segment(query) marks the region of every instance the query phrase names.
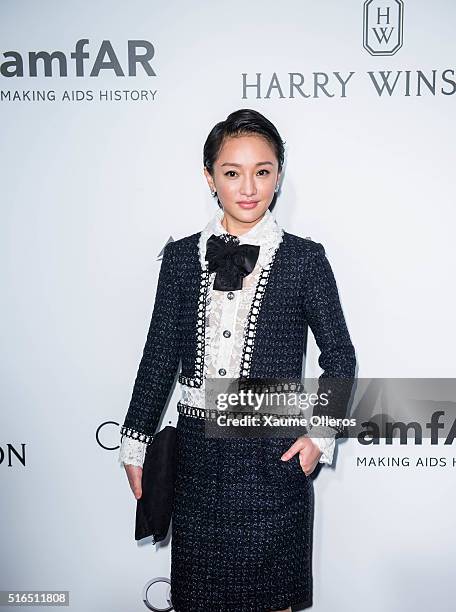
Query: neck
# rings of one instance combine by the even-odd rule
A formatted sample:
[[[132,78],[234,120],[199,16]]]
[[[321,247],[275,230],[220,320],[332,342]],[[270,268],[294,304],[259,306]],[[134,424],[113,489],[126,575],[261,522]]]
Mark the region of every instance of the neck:
[[[224,211],[224,215],[221,221],[221,224],[227,232],[235,236],[239,236],[247,232],[259,222],[263,218],[264,214],[252,222],[246,222],[240,221],[227,213],[228,212]]]

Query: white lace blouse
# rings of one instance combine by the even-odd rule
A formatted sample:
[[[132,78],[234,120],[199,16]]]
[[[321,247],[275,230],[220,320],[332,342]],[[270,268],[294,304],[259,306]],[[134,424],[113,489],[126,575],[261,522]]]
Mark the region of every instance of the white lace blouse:
[[[210,273],[206,309],[204,375],[202,387],[197,388],[181,384],[181,402],[190,406],[205,407],[205,379],[210,378],[237,378],[239,374],[246,322],[261,270],[270,264],[273,253],[282,239],[283,231],[276,222],[271,212],[267,210],[263,218],[247,232],[238,237],[241,244],[245,243],[260,245],[260,250],[257,262],[253,271],[243,279],[242,289],[235,291],[220,291],[212,289],[216,272]],[[124,436],[121,443],[119,461],[125,464],[143,466],[146,443]],[[219,235],[228,233],[221,224],[224,213],[219,208],[201,233],[199,241],[199,254],[201,265],[205,267],[205,250],[207,240],[211,234]],[[332,463],[335,441],[334,436],[328,437],[310,437],[322,452],[320,463]],[[328,428],[328,433],[334,431]]]

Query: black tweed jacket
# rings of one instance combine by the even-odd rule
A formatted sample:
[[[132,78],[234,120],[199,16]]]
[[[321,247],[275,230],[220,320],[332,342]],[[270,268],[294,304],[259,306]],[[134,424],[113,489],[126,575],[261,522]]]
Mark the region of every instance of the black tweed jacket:
[[[276,378],[301,379],[307,329],[309,325],[320,350],[319,365],[324,371],[320,378],[354,380],[356,361],[355,352],[345,321],[334,276],[322,244],[284,231],[282,240],[276,250],[271,265],[262,270],[248,318],[240,369],[240,378]],[[199,259],[198,242],[201,231],[165,245],[158,281],[154,308],[146,341],[138,369],[128,410],[120,434],[148,442],[152,439],[167,401],[180,361],[182,365],[178,380],[181,384],[197,387],[201,386],[203,374],[206,296],[209,283],[208,268],[202,269]],[[335,428],[339,435],[343,428]]]

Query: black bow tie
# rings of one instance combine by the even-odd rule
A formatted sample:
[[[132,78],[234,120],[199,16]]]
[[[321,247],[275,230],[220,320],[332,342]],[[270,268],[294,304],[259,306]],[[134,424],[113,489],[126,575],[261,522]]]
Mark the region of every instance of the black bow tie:
[[[256,264],[261,246],[248,244],[239,244],[239,240],[234,238],[230,241],[225,241],[222,237],[212,234],[207,241],[205,259],[209,261],[208,272],[216,272],[213,288],[220,291],[230,291],[242,289],[243,278],[252,272]]]

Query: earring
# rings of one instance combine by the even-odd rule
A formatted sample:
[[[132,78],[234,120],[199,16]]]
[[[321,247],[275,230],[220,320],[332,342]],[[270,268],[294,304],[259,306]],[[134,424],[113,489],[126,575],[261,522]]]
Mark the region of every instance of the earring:
[[[211,193],[212,197],[215,197],[217,193],[216,190],[211,190]]]
[[[276,194],[279,190],[279,184],[276,184],[275,190],[274,190]]]

